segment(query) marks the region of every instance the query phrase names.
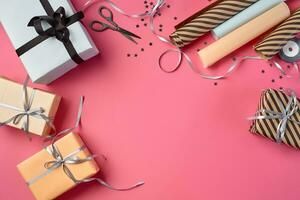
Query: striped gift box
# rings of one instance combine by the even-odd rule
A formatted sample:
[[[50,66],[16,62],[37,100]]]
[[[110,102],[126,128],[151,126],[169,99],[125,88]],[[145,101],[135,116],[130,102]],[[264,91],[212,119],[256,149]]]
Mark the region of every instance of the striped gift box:
[[[266,110],[271,111],[276,113],[280,113],[284,112],[281,105],[283,105],[283,107],[287,107],[290,101],[290,96],[283,91],[279,90],[268,89],[263,92],[261,96],[257,115],[264,116],[271,116],[272,114],[261,111]],[[300,105],[298,99],[297,103],[298,107],[297,111],[293,114],[287,122],[287,127],[286,125],[285,133],[282,139],[282,142],[287,145],[299,149],[300,147],[300,123],[296,123],[300,121],[300,113],[299,109]],[[255,119],[250,129],[250,132],[263,136],[277,142],[278,135],[277,130],[280,125],[281,119]]]

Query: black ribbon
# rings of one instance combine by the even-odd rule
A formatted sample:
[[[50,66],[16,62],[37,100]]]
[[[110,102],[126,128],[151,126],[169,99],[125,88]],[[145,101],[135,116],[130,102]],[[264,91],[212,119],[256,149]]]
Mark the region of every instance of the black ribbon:
[[[59,7],[56,11],[54,11],[48,0],[40,0],[43,7],[47,14],[48,15],[42,16],[37,16],[32,18],[28,24],[29,27],[34,27],[39,36],[34,38],[16,50],[18,56],[22,55],[34,47],[51,37],[55,37],[58,40],[63,43],[68,53],[74,62],[78,64],[82,63],[84,60],[79,56],[70,39],[70,33],[67,27],[74,23],[80,21],[84,16],[83,12],[78,12],[69,17],[66,16],[65,10],[63,7]],[[45,30],[42,25],[42,23],[47,23],[51,27]]]

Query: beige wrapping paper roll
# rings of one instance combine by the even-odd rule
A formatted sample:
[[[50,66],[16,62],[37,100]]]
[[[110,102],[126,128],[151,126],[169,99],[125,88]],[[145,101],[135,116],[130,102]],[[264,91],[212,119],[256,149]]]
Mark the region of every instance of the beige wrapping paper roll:
[[[290,16],[290,12],[289,8],[285,3],[281,3],[268,11],[252,20],[224,37],[205,48],[201,50],[198,54],[205,68],[209,67],[236,50],[265,32],[277,25]]]

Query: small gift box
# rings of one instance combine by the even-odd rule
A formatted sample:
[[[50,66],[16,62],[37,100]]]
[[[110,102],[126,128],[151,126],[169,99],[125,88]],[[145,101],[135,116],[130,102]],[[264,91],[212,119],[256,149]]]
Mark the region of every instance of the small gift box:
[[[261,135],[279,143],[283,142],[285,144],[295,148],[300,148],[300,118],[299,101],[296,96],[294,92],[290,92],[290,94],[284,91],[270,89],[263,91],[260,101],[259,108],[255,116],[249,119],[254,120],[250,130],[253,133]]]
[[[98,50],[80,21],[84,16],[82,12],[75,13],[72,4],[67,0],[28,0],[24,1],[16,0],[0,2],[0,20],[27,71],[33,82],[47,84],[53,81],[72,69],[84,61],[98,54]]]
[[[0,125],[7,125],[35,134],[42,136],[46,136],[50,133],[52,126],[52,121],[57,111],[61,98],[61,97],[51,93],[40,90],[27,87],[27,83],[23,85],[7,79],[3,77],[0,77]]]
[[[17,167],[36,199],[41,200],[47,200],[54,199],[74,187],[79,183],[92,181],[94,179],[88,179],[99,171],[99,168],[88,149],[87,149],[79,135],[72,132],[65,136],[33,156],[19,164]]]

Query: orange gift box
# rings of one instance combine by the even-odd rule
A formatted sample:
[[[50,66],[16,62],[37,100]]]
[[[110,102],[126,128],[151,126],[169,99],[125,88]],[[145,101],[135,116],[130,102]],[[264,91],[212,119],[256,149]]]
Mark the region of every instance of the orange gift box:
[[[21,111],[24,110],[24,92],[23,85],[7,79],[3,77],[0,77],[0,103],[8,106],[4,106],[0,105],[0,123],[2,123],[16,115],[20,114]],[[57,112],[61,97],[51,93],[37,89],[27,87],[28,98],[33,97],[31,106],[30,110],[41,108],[45,112],[41,113],[48,118],[53,119]],[[51,131],[51,126],[43,119],[37,116],[29,116],[28,132],[38,135],[43,136],[47,136]],[[23,124],[27,120],[25,114],[17,124],[12,121],[6,124],[7,125],[20,129],[22,129]]]
[[[53,144],[42,150],[28,159],[19,164],[17,167],[22,176],[25,180],[29,188],[37,200],[47,200],[54,199],[74,187],[78,184],[68,174],[69,171],[73,177],[80,182],[80,181],[94,176],[99,170],[99,168],[93,157],[89,151],[85,146],[79,135],[72,132],[57,141]],[[51,152],[54,146],[58,150],[61,160],[54,156]],[[78,163],[69,163],[73,160],[79,160],[84,160]]]

